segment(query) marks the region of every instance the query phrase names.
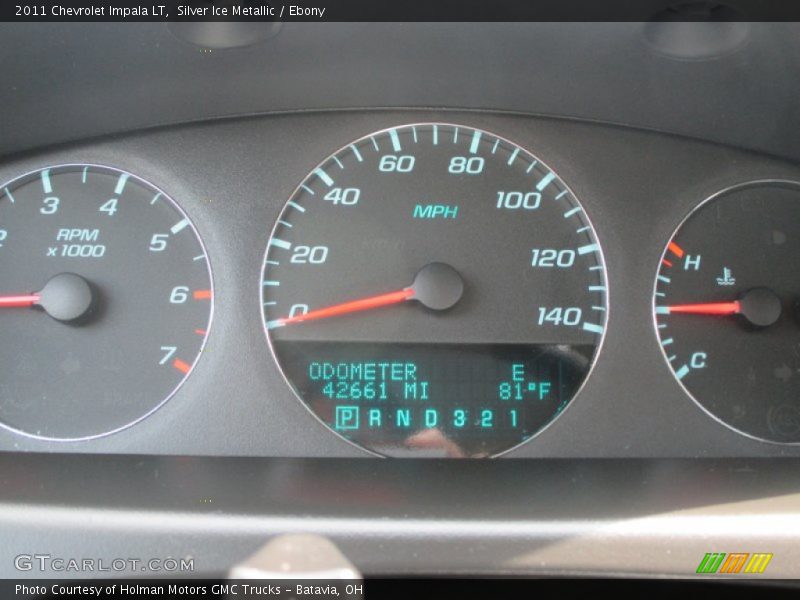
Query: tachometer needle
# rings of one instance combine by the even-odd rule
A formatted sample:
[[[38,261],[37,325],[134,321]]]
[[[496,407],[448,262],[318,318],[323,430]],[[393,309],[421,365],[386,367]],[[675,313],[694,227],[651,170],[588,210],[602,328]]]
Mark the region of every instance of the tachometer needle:
[[[675,305],[666,307],[670,314],[675,313],[714,315],[730,315],[742,313],[741,304],[738,300],[731,302],[705,303]]]
[[[39,302],[40,296],[37,294],[30,294],[28,295],[10,295],[0,296],[0,308],[21,308],[33,306]]]
[[[39,292],[23,295],[10,295],[0,296],[0,308],[14,308],[39,307],[51,317],[59,321],[68,322],[76,321],[87,315],[94,306],[94,295],[90,284],[82,277],[73,273],[61,273],[50,278],[43,288]]]
[[[453,267],[443,263],[434,262],[424,266],[416,275],[411,286],[395,291],[350,301],[275,320],[267,323],[267,327],[271,329],[277,327],[364,311],[414,300],[430,309],[440,311],[449,309],[459,301],[463,293],[464,285],[460,275]]]

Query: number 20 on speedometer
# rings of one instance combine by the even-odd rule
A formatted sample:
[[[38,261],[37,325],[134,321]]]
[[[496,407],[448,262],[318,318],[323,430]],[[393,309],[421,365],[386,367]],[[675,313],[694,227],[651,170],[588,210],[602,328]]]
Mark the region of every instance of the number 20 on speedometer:
[[[265,331],[276,360],[293,391],[322,422],[340,436],[374,453],[391,456],[423,455],[479,458],[503,453],[533,437],[555,419],[580,390],[591,369],[604,334],[607,312],[607,289],[601,248],[581,204],[557,174],[533,154],[497,135],[462,125],[426,123],[391,128],[370,134],[341,148],[312,169],[291,195],[277,220],[266,250],[261,285]]]

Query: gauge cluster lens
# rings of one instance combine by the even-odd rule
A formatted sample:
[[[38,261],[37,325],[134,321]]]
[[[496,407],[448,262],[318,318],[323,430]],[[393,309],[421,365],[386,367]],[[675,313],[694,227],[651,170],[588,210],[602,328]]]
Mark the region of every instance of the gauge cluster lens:
[[[655,286],[654,309],[658,335],[669,366],[687,393],[712,416],[739,432],[764,440],[786,443],[800,443],[800,292],[798,275],[800,262],[800,184],[785,182],[755,182],[724,191],[704,203],[683,222],[665,249]]]
[[[339,435],[377,454],[396,456],[424,454],[458,457],[495,456],[531,438],[556,418],[579,391],[592,366],[605,330],[607,303],[605,272],[600,245],[581,205],[557,174],[526,150],[492,133],[464,126],[426,123],[393,128],[361,138],[327,158],[303,180],[284,207],[267,246],[261,287],[265,329],[276,360],[295,393],[318,418]]]
[[[127,172],[94,165],[68,165],[51,167],[25,175],[0,188],[0,425],[34,437],[57,440],[85,439],[116,431],[143,418],[167,400],[188,377],[204,345],[212,313],[212,281],[206,254],[194,226],[173,200],[152,185]]]

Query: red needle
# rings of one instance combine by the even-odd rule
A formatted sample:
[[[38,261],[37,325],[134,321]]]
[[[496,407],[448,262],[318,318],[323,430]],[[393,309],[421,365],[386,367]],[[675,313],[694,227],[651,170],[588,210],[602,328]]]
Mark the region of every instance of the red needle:
[[[675,305],[668,307],[670,314],[675,313],[700,314],[709,315],[729,315],[741,313],[741,306],[739,301],[731,302],[707,303]]]
[[[373,309],[384,306],[400,303],[414,298],[414,289],[410,287],[401,290],[388,293],[347,302],[311,311],[307,313],[279,319],[278,322],[283,325],[320,319]]]
[[[29,307],[34,305],[38,302],[40,298],[38,294],[32,294],[28,295],[16,295],[0,296],[0,308],[14,308]]]

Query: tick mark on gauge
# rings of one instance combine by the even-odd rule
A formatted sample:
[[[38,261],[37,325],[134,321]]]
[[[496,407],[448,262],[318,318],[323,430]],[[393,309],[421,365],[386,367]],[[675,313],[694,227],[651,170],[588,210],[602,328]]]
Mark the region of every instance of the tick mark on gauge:
[[[481,138],[482,132],[478,130],[476,130],[473,135],[470,147],[469,153],[474,154],[477,152]]]
[[[44,169],[41,174],[42,183],[44,192],[48,194],[53,192],[50,177],[50,169]]]
[[[552,172],[547,173],[539,182],[536,187],[539,192],[543,191],[553,180],[555,178],[555,174]]]
[[[350,145],[350,147],[354,154],[358,162],[363,162],[363,158],[359,151],[355,145]]]
[[[175,235],[182,231],[189,224],[188,220],[184,218],[180,221],[174,224],[170,229],[171,233]]]
[[[292,201],[289,201],[287,205],[297,210],[302,213],[306,212],[306,209],[300,205]]]
[[[580,212],[581,212],[581,207],[576,207],[569,210],[564,213],[564,218],[568,218]]]
[[[311,195],[315,195],[314,191],[310,188],[307,186],[303,184],[302,183],[300,187],[305,191]]]
[[[151,200],[150,203],[152,205],[156,203],[162,195],[159,191]]]
[[[122,194],[125,187],[127,181],[130,175],[127,173],[123,173],[119,178],[116,186],[114,192],[117,196],[118,195]]]
[[[670,242],[668,246],[669,251],[679,258],[683,257],[685,253],[683,249],[679,245],[674,242]]]
[[[508,160],[507,163],[509,166],[513,164],[515,160],[519,153],[519,148],[515,148]],[[537,188],[538,190],[538,185]]]
[[[13,205],[15,202],[15,200],[13,196],[8,189],[9,188],[5,188],[4,191],[5,194],[8,198]]]
[[[270,238],[270,245],[278,247],[284,249],[291,249],[292,245],[290,242],[277,238]]]
[[[195,290],[193,293],[193,298],[196,300],[209,300],[212,298],[212,294],[211,290]]]
[[[172,366],[177,370],[185,374],[189,373],[192,366],[180,359],[176,359],[172,362]]]
[[[583,330],[598,334],[602,334],[604,332],[604,328],[602,326],[592,323],[584,322],[582,326]]]
[[[333,186],[334,181],[322,168],[318,168],[314,171],[321,180],[329,187]]]
[[[389,134],[391,141],[393,150],[396,152],[400,152],[402,149],[397,131],[394,129],[389,130]]]
[[[690,372],[690,368],[686,365],[684,365],[675,373],[678,379],[681,380]]]
[[[583,255],[598,251],[599,249],[598,244],[590,244],[578,248],[578,254]]]

